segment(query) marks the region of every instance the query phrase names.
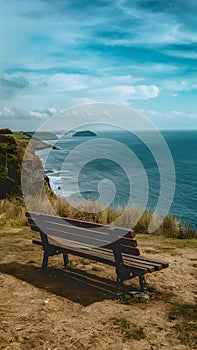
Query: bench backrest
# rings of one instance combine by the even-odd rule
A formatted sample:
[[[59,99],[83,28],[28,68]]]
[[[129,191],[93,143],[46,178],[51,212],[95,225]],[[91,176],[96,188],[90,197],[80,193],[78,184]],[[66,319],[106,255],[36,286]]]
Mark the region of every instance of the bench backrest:
[[[99,247],[127,254],[140,255],[140,253],[137,247],[137,241],[134,239],[135,235],[134,231],[130,231],[126,229],[113,226],[97,224],[84,221],[67,218],[63,218],[46,214],[42,214],[33,212],[26,212],[31,229],[40,233],[42,240],[44,246],[48,244],[48,238],[52,239],[56,244],[60,244],[62,246],[80,249],[90,249],[95,247]]]

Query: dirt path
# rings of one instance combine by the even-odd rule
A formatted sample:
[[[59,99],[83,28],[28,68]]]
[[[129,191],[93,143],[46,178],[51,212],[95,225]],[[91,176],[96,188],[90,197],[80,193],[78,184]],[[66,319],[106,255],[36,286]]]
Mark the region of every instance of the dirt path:
[[[55,273],[44,275],[40,273],[39,269],[41,258],[41,253],[38,247],[32,247],[30,231],[26,228],[19,232],[9,229],[0,231],[1,236],[0,299],[0,349],[11,350],[106,350],[128,350],[132,349],[145,350],[158,350],[162,349],[191,350],[191,345],[184,344],[178,339],[176,331],[176,319],[169,319],[169,313],[173,303],[177,301],[194,304],[196,300],[196,251],[191,248],[181,248],[159,253],[159,258],[170,262],[170,268],[147,276],[148,287],[151,292],[151,297],[147,303],[134,301],[131,305],[124,305],[118,301],[112,300],[114,283],[113,279],[115,275],[113,268],[99,264],[88,262],[82,259],[73,259],[74,269],[67,271],[59,271],[62,262],[60,257],[51,258],[51,263],[55,269]],[[147,250],[144,244],[141,250],[142,252]],[[150,252],[148,256],[156,256]],[[134,332],[137,325],[138,333]],[[135,339],[137,333],[140,339]],[[135,286],[136,281],[132,281]]]

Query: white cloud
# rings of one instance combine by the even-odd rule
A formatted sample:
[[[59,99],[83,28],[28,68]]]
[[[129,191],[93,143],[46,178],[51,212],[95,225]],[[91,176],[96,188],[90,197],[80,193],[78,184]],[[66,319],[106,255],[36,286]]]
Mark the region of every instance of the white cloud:
[[[12,95],[12,104],[20,108],[33,109],[32,117],[44,118],[53,111],[51,110],[45,111],[47,115],[40,114],[40,110],[35,110],[34,106],[35,106],[42,110],[44,105],[54,109],[54,105],[62,109],[73,105],[85,103],[83,101],[94,101],[117,102],[130,105],[129,100],[136,99],[151,99],[157,97],[159,93],[159,89],[156,85],[138,84],[144,79],[140,78],[136,78],[131,75],[113,76],[110,77],[105,75],[100,77],[82,74],[77,74],[55,73],[50,75],[37,73],[23,73],[23,79],[28,82],[26,90],[24,87],[21,91],[17,90],[17,94],[15,98]],[[20,72],[5,75],[10,82],[14,82],[12,88],[11,83],[9,88],[14,90],[15,86],[15,81],[20,76]],[[8,104],[10,97],[9,93],[7,93],[4,98],[4,104]],[[52,101],[53,106],[50,105]]]
[[[101,94],[104,98],[105,95],[106,97],[116,101],[117,99],[120,103],[120,101],[125,102],[132,99],[148,99],[157,97],[159,93],[159,89],[157,86],[153,85],[119,85],[115,86],[108,87],[104,88],[99,90],[101,91],[96,91],[96,97],[98,95],[97,94]]]
[[[159,63],[146,62],[148,63],[143,63],[139,65],[130,65],[129,64],[128,69],[132,69],[135,73],[135,71],[143,73],[174,73],[179,72],[185,69],[185,66],[181,66],[169,64]]]
[[[29,111],[25,111],[21,109],[13,107],[10,107],[4,106],[1,111],[0,114],[0,119],[3,120],[30,120],[28,121],[37,120],[46,120],[48,119],[54,114],[59,111],[56,108],[52,107],[53,108],[40,109]]]
[[[197,52],[194,52],[194,50],[189,51],[183,50],[165,50],[165,53],[171,56],[176,57],[184,58],[189,59],[193,59],[193,60],[197,59]]]
[[[107,6],[98,6],[97,1],[82,7],[80,2],[72,1],[56,1],[38,0],[28,2],[24,0],[10,1],[2,0],[2,51],[1,60],[6,72],[2,86],[2,103],[11,109],[0,114],[1,119],[12,118],[18,121],[18,116],[27,120],[44,120],[57,111],[52,108],[63,109],[80,104],[97,101],[111,102],[131,105],[133,100],[139,100],[134,103],[148,108],[152,111],[149,115],[156,116],[153,109],[157,106],[164,110],[169,100],[171,110],[181,108],[185,111],[191,107],[194,91],[189,96],[188,91],[196,89],[195,66],[180,58],[196,58],[192,43],[196,41],[196,34],[194,30],[194,21],[188,21],[187,14],[177,12],[179,0],[172,5],[167,2],[152,2],[140,0],[112,0],[102,1]],[[19,110],[25,109],[29,111],[24,113],[14,110],[9,106],[16,106]],[[184,7],[192,5],[190,0]],[[178,58],[166,57],[166,54]],[[192,19],[193,14],[190,8],[190,15]],[[13,73],[17,66],[18,72]],[[174,118],[179,116],[171,113]]]
[[[116,3],[119,10],[124,14],[125,18],[135,22],[136,24],[136,29],[135,36],[129,35],[127,39],[116,39],[111,41],[112,45],[120,45],[129,46],[132,44],[167,44],[167,45],[175,43],[183,44],[188,43],[192,43],[196,41],[196,31],[190,26],[184,26],[178,14],[170,13],[170,11],[165,11],[165,5],[163,11],[154,11],[151,5],[145,9],[138,6],[138,2],[133,2],[131,7],[131,3],[124,0],[116,1]],[[110,41],[106,42],[107,45],[110,45]],[[130,33],[127,29],[128,34]],[[133,31],[132,29],[131,35]]]
[[[197,129],[197,113],[189,113],[191,112],[186,113],[182,111],[178,110],[171,110],[164,112],[159,111],[155,110],[151,110],[139,109],[139,111],[158,127],[160,129],[174,129],[178,130],[179,129]]]
[[[173,26],[169,23],[163,21],[166,20],[161,18],[162,22],[155,18],[152,22],[150,21],[143,20],[137,31],[135,36],[128,34],[128,38],[119,38],[115,39],[111,38],[110,39],[102,38],[99,41],[105,45],[110,46],[122,46],[129,47],[136,44],[158,44],[160,45],[165,44],[182,43],[186,43],[190,42],[187,35],[180,33],[180,28],[179,23]]]
[[[177,79],[176,80],[170,79],[167,80],[162,82],[162,89],[165,90],[173,91],[173,94],[175,94],[175,96],[177,92],[187,91],[191,91],[196,89],[197,87],[196,77],[187,77],[187,79],[186,79],[182,77],[177,77]]]
[[[34,117],[32,118],[37,118],[42,120],[43,119],[48,119],[49,117],[49,116],[46,112],[30,111],[29,114],[31,118]]]
[[[170,115],[173,116],[178,117],[179,119],[183,118],[188,120],[189,119],[193,120],[196,119],[197,121],[197,112],[196,114],[192,113],[186,113],[179,111],[175,110],[171,110],[173,111],[170,111]]]
[[[48,108],[48,111],[52,114],[54,114],[58,112],[58,110],[56,108],[52,107],[53,108]]]

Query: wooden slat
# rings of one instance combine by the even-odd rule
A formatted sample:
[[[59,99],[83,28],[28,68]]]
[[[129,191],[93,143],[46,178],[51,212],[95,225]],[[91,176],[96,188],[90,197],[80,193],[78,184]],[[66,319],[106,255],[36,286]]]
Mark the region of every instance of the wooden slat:
[[[29,219],[29,222],[32,226],[32,230],[39,232],[41,231],[52,237],[59,242],[59,239],[65,239],[65,245],[68,245],[68,240],[73,242],[73,244],[79,243],[90,246],[108,246],[110,249],[110,246],[114,240],[113,231],[107,232],[105,235],[99,231],[93,230],[85,230],[81,231],[78,227],[69,226],[65,225],[55,225],[51,222],[49,227],[47,222],[36,219]],[[121,251],[131,254],[139,255],[139,250],[134,248],[138,245],[137,244],[136,240],[130,239],[131,240],[126,239],[126,240],[122,237],[115,241],[121,247]],[[36,221],[38,222],[37,226],[35,225]],[[125,243],[125,245],[121,245],[121,243]],[[125,234],[128,234],[127,230]]]
[[[92,235],[92,236],[88,234],[79,232],[75,230],[76,231],[65,231],[61,229],[55,228],[50,227],[42,224],[41,228],[43,232],[47,232],[47,234],[55,239],[62,238],[60,239],[70,240],[76,243],[80,243],[85,244],[92,246],[103,246],[108,244],[112,242],[111,241],[109,237],[105,237],[105,238],[98,236]]]
[[[162,268],[166,268],[169,267],[169,263],[166,262],[162,260],[159,260],[155,259],[157,260],[150,258],[146,258],[148,257],[141,256],[141,258],[147,261],[153,262],[157,264],[160,264],[164,267]]]
[[[58,249],[63,251],[69,254],[80,256],[85,258],[88,259],[100,262],[111,265],[116,266],[116,263],[114,259],[111,254],[111,257],[105,256],[104,255],[99,253],[99,251],[98,250],[97,254],[91,254],[92,250],[74,250],[67,248],[61,248],[58,246],[54,246],[56,245],[52,246],[56,249]],[[133,268],[137,270],[139,272],[144,274],[148,272],[146,267],[139,264],[135,263],[133,264]]]
[[[156,270],[155,269],[153,265],[143,263],[141,260],[138,260],[138,256],[137,255],[134,260],[133,258],[134,257],[130,255],[130,257],[126,259],[122,259],[124,260],[124,265],[127,266],[131,266],[140,268],[148,270],[148,272],[152,272]],[[113,252],[105,250],[98,248],[94,248],[96,249],[91,249],[91,250],[95,255],[99,253],[99,254],[103,254],[103,256],[108,256],[108,258],[112,257],[113,256]]]
[[[94,248],[94,247],[88,250],[88,253],[92,255],[93,254],[96,256],[101,256],[109,259],[113,261],[114,261],[114,255],[112,251],[107,249],[98,248]],[[149,272],[153,272],[154,270],[154,265],[150,266],[150,264],[146,264],[140,261],[138,261],[138,257],[137,256],[134,260],[131,255],[130,258],[125,261],[130,263],[129,264],[135,267],[136,267],[148,270]],[[87,252],[87,250],[84,248],[77,247],[79,251]],[[48,242],[53,245],[54,245],[54,243],[52,239]],[[63,244],[62,247],[63,248],[64,248]],[[127,265],[126,263],[125,265]]]
[[[72,227],[72,226],[77,227],[81,230],[85,230],[87,229],[94,232],[106,234],[114,233],[114,235],[119,236],[119,238],[128,234],[129,234],[129,238],[135,236],[135,232],[132,230],[130,230],[113,226],[107,225],[103,225],[95,223],[67,218],[62,218],[58,216],[46,215],[48,214],[30,213],[26,212],[26,216],[31,219],[37,224],[37,220],[41,220],[52,223],[53,225],[57,224],[58,225],[64,225]]]
[[[78,240],[74,239],[73,241],[71,236],[66,239],[61,237],[58,237],[58,238],[51,235],[51,237],[49,234],[50,240],[51,240],[55,243],[58,244],[56,243],[60,244],[65,247],[69,246],[78,247],[82,246],[85,247],[92,249],[98,247],[98,249],[102,248],[104,246],[99,246],[95,243],[98,243],[98,241],[91,241],[88,239]],[[138,249],[134,247],[132,248],[133,247],[126,248],[128,247],[123,247],[122,246],[121,251],[125,251],[128,253],[129,250],[129,253],[134,255],[137,256],[140,254]],[[111,250],[113,249],[113,245],[107,245],[108,248],[106,249]]]
[[[106,230],[102,232],[99,227],[93,230],[94,229],[85,228],[69,224],[67,224],[67,222],[63,220],[60,222],[53,222],[48,220],[44,220],[41,218],[35,218],[33,219],[29,218],[28,220],[29,224],[35,225],[39,227],[44,226],[49,226],[55,230],[58,230],[64,232],[64,231],[75,232],[81,232],[81,234],[82,236],[85,232],[88,236],[91,235],[98,236],[100,235],[103,239],[110,234],[112,233],[107,231]]]
[[[135,247],[137,246],[137,242],[136,239],[131,239],[133,238],[128,239],[127,237],[125,240],[125,237],[122,237],[118,239],[117,242],[118,245],[130,247]]]
[[[71,247],[71,249],[59,246],[52,244],[51,247],[56,250],[60,250],[68,252],[73,255],[75,255],[87,258],[96,261],[109,264],[114,266],[115,262],[113,253],[109,251],[107,255],[106,250],[105,252],[99,251],[99,249],[96,250],[92,249],[88,250],[84,249],[76,249],[73,251]],[[125,266],[126,266],[139,270],[144,273],[151,272],[155,271],[153,267],[147,266],[145,264],[141,264],[136,261],[132,261],[132,259],[126,263]],[[42,242],[41,241],[33,240],[33,244],[37,244],[42,246]]]
[[[121,253],[130,254],[138,256],[140,255],[139,249],[138,248],[134,248],[126,246],[121,245],[120,244],[119,249]]]
[[[82,249],[78,248],[80,249],[74,251],[80,253],[84,253],[87,258],[87,253],[88,255],[93,260],[100,261],[100,259],[104,259],[109,262],[109,261],[114,262],[114,256],[112,252],[110,251],[99,249],[100,248],[95,249],[91,249],[87,251],[86,249]],[[126,266],[130,266],[130,267],[142,269],[150,273],[155,271],[156,270],[155,266],[148,264],[147,264],[141,260],[140,261],[140,257],[136,257],[134,258],[130,256],[129,258],[125,259],[124,260],[124,265]],[[35,240],[31,241],[35,244],[42,246],[42,241],[33,239]],[[59,249],[62,247],[58,245],[58,247],[53,244],[50,245],[55,249]],[[64,247],[61,248],[64,249]]]
[[[136,248],[138,242],[132,237],[134,236],[133,231],[129,231],[124,229],[111,226],[105,226],[98,224],[94,224],[78,220],[68,219],[64,219],[57,216],[52,216],[44,214],[32,213],[26,213],[26,215],[33,231],[39,232],[49,239],[49,246],[58,251],[80,256],[93,260],[116,266],[113,250],[120,251],[123,255],[124,265],[132,268],[140,273],[144,273],[156,271],[168,266],[168,263],[143,256],[141,256],[138,248]],[[39,240],[33,240],[33,243],[43,246],[48,244]]]
[[[105,246],[109,249],[113,249],[114,245],[113,241],[112,243],[106,239],[101,241],[96,236],[95,238],[88,235],[84,236],[80,234],[75,234],[74,236],[69,232],[65,232],[61,230],[60,232],[56,230],[54,231],[51,227],[49,228],[43,228],[44,233],[45,232],[47,231],[50,236],[55,240],[59,242],[59,238],[66,241],[61,243],[66,245],[68,241],[72,241],[74,243],[78,243],[85,244],[89,246]],[[131,254],[139,255],[139,250],[134,248],[137,246],[137,241],[132,239],[128,240],[125,242],[124,238],[122,238],[115,242],[115,244],[119,245],[120,247],[120,251],[122,251],[126,253]],[[41,232],[41,228],[35,225],[31,225],[32,230],[37,232]],[[122,241],[126,245],[122,244],[118,244],[121,243]]]
[[[141,255],[139,255],[138,257],[132,256],[134,257],[132,257],[134,261],[137,258],[137,261],[141,263],[146,265],[147,266],[154,266],[155,271],[163,269],[163,268],[162,264],[158,263],[159,262],[152,260],[154,261],[149,261],[145,259],[141,259]],[[130,259],[130,255],[126,254],[123,254],[124,260]]]
[[[162,265],[157,263],[157,261],[154,265],[154,261],[152,262],[147,261],[143,259],[141,259],[141,256],[127,255],[123,255],[123,258],[125,265],[129,264],[135,266],[141,267],[142,268],[146,268],[148,271],[149,272],[157,271],[162,269]],[[95,254],[96,255],[98,254],[109,258],[110,259],[114,259],[114,255],[112,251],[108,249],[104,248],[99,248],[91,247],[88,251]],[[51,238],[49,241],[50,244],[55,244],[55,243]],[[77,248],[80,250],[80,247]],[[64,247],[62,244],[62,248]],[[82,250],[84,249],[82,248],[81,248]]]
[[[163,269],[164,268],[167,268],[169,265],[170,264],[162,260],[159,260],[151,258],[145,257],[147,256],[140,255],[140,259],[145,261],[147,262],[154,263],[156,265],[161,265]]]
[[[62,239],[64,236],[71,235],[73,238],[76,237],[76,240],[84,240],[88,239],[92,241],[96,240],[95,241],[95,245],[105,245],[110,243],[115,240],[117,240],[117,235],[112,232],[107,232],[105,233],[94,230],[85,229],[81,230],[80,228],[75,226],[59,225],[51,223],[44,221],[40,222],[39,222],[38,226],[40,227],[42,231],[47,233],[48,234],[52,234],[52,231],[54,236],[60,237],[61,235]],[[99,242],[101,243],[97,243],[97,241]]]

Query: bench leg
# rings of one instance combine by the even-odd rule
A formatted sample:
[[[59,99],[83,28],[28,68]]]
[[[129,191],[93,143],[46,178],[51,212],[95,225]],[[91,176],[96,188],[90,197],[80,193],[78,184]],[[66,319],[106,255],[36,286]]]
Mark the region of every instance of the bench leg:
[[[47,252],[45,250],[42,263],[41,271],[47,271],[48,263],[49,256]]]
[[[68,262],[69,263],[68,255],[65,253],[63,253],[64,266],[65,270],[67,267]]]
[[[147,289],[145,277],[144,275],[140,275],[139,277],[140,289],[141,292],[147,292]]]
[[[115,298],[118,299],[120,299],[123,293],[123,282],[118,276],[117,279],[116,286],[117,286]]]

